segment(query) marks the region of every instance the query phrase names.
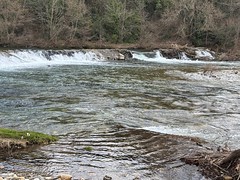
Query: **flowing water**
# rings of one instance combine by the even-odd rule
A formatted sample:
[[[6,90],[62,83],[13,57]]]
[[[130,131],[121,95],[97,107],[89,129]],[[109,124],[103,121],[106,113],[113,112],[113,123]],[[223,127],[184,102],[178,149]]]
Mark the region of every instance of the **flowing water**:
[[[141,58],[137,55],[139,59],[126,62],[108,61],[93,61],[89,60],[83,63],[65,63],[60,66],[55,64],[36,66],[30,66],[26,68],[26,64],[20,68],[12,61],[14,65],[8,67],[5,59],[0,72],[0,122],[2,127],[24,130],[31,130],[60,136],[60,140],[53,144],[32,150],[12,157],[8,157],[1,163],[7,171],[28,172],[43,174],[56,175],[60,173],[71,173],[77,180],[81,177],[94,180],[101,179],[106,175],[110,176],[114,179],[133,179],[137,176],[141,179],[198,179],[202,178],[195,167],[188,166],[180,162],[180,158],[202,148],[197,146],[196,142],[187,137],[198,137],[208,142],[213,146],[228,144],[233,149],[239,148],[240,138],[240,63],[228,63],[214,62],[210,63],[185,60],[156,61],[156,58]]]

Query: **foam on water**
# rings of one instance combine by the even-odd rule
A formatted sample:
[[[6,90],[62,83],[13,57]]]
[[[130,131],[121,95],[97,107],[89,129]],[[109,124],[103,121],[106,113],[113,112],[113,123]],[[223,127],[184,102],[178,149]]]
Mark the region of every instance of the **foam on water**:
[[[182,60],[192,60],[188,57],[187,56],[183,51],[181,54],[180,52],[179,58]]]
[[[165,57],[164,58],[160,51],[155,51],[151,53],[155,55],[153,55],[150,57],[148,56],[149,52],[140,52],[134,51],[132,52],[133,58],[139,60],[148,62],[152,62],[170,64],[217,64],[230,65],[234,63],[228,62],[210,61],[205,61],[199,60],[197,59],[201,59],[205,58],[210,60],[214,60],[215,59],[211,53],[207,51],[203,50],[199,50],[197,51],[196,52],[196,58],[197,60],[193,60],[191,59],[183,52],[179,54],[179,59],[173,58],[174,59],[170,59]]]
[[[239,70],[222,70],[215,69],[204,72],[205,71],[199,72],[194,72],[188,73],[180,71],[170,71],[165,74],[174,75],[176,75],[190,80],[197,81],[211,81],[213,84],[214,82],[226,84],[227,83],[235,83],[240,82],[240,75]]]
[[[148,56],[147,56],[146,52],[140,52],[134,51],[132,52],[133,56],[133,59],[141,60],[143,61],[152,62],[167,63],[173,63],[173,62],[172,58],[171,61],[168,59],[162,56],[162,53],[161,55],[160,51],[153,52],[154,54],[154,55],[150,57]],[[178,61],[177,58],[176,60]]]
[[[142,128],[142,129],[150,131],[157,132],[164,134],[178,135],[181,136],[189,136],[196,137],[205,138],[207,137],[205,133],[201,132],[202,130],[203,132],[203,127],[201,126],[197,127],[192,126],[191,128],[189,127],[183,128],[185,127],[174,127],[170,125],[168,126],[156,126],[146,127]],[[213,139],[218,137],[217,135],[213,134],[211,134],[211,138]],[[212,136],[216,135],[215,136],[215,137]]]
[[[199,61],[195,61],[191,60],[185,55],[183,58],[179,59],[173,58],[175,59],[170,59],[163,57],[160,51],[155,51],[155,55],[154,57],[150,57],[146,56],[144,52],[135,52],[137,51],[133,52],[133,58],[139,60],[150,62],[164,63],[169,64],[173,64],[190,63],[205,63],[207,62]]]
[[[29,68],[46,66],[55,65],[59,65],[78,64],[83,65],[96,64],[100,63],[104,61],[104,57],[100,54],[96,54],[95,52],[89,51],[86,52],[75,50],[53,51],[49,50],[50,51],[42,50],[7,50],[9,51],[0,52],[0,69],[3,70],[15,69],[24,68]]]
[[[213,55],[207,50],[197,50],[196,53],[196,58],[206,58],[212,60],[214,60],[215,59]]]
[[[108,58],[103,55],[101,51],[95,50],[9,50],[5,51],[0,51],[0,70],[7,70],[20,69],[27,68],[44,67],[55,65],[83,65],[102,64],[106,64]],[[179,54],[179,58],[169,59],[163,56],[159,50],[155,51],[149,52],[144,52],[132,51],[133,59],[142,61],[159,63],[172,64],[212,64],[231,65],[236,63],[227,62],[209,61],[192,60],[183,52]],[[196,56],[203,57],[210,59],[214,59],[210,52],[202,50],[198,50],[200,51],[196,51]]]

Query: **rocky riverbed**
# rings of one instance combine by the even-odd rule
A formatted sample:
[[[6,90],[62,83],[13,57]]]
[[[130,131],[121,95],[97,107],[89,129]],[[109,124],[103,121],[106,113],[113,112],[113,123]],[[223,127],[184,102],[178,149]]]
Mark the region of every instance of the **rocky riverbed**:
[[[14,173],[4,173],[0,174],[0,180],[73,180],[71,179],[85,180],[84,178],[80,177],[73,177],[72,175],[68,174],[61,174],[57,176],[46,176],[30,174],[26,175],[18,175]],[[112,177],[106,175],[101,179],[106,180],[112,180]],[[139,180],[139,178],[137,177],[133,179],[135,180]],[[3,168],[1,165],[0,168]]]
[[[83,178],[79,177],[75,177],[73,178],[73,176],[68,174],[61,174],[57,176],[53,177],[54,176],[46,176],[30,174],[26,175],[18,175],[14,173],[3,173],[1,174],[0,175],[0,180],[72,180],[70,179],[86,180]],[[106,176],[102,178],[104,179],[102,180],[111,180],[112,178],[108,176]]]

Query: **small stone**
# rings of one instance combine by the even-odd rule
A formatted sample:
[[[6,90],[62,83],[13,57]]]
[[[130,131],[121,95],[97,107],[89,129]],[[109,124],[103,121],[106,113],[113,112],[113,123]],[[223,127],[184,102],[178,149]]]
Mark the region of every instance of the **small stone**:
[[[229,176],[223,176],[224,180],[232,180],[233,178]]]
[[[125,56],[123,54],[119,53],[117,57],[118,60],[125,60]]]
[[[36,177],[34,178],[40,180],[45,180],[45,178],[39,175]]]
[[[25,180],[25,178],[23,177],[18,177],[14,179],[18,180]]]
[[[106,175],[103,179],[104,180],[112,180],[112,177]]]
[[[4,169],[5,167],[4,166],[0,166],[0,169]]]
[[[52,180],[56,178],[50,177],[45,177],[45,180]]]
[[[13,176],[9,176],[4,179],[7,180],[25,180],[25,178],[23,177],[19,177],[15,174],[10,174]]]
[[[59,176],[58,175],[58,180],[71,180],[72,178],[72,176],[67,174],[63,174]]]
[[[10,173],[6,174],[2,174],[2,175],[4,178],[9,177],[14,177],[16,175],[13,173]]]
[[[132,180],[140,180],[140,178],[138,177],[136,177]]]

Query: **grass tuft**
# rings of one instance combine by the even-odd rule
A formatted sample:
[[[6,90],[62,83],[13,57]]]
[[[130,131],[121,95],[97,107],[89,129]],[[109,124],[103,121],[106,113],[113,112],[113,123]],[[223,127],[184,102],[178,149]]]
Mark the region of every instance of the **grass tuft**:
[[[58,139],[57,137],[41,133],[30,131],[20,131],[8,129],[2,128],[0,128],[0,138],[6,138],[20,140],[24,140],[28,142],[28,143],[33,145],[48,144],[52,142],[57,141]]]
[[[86,151],[90,151],[89,152],[93,151],[93,148],[89,146],[82,148]]]

